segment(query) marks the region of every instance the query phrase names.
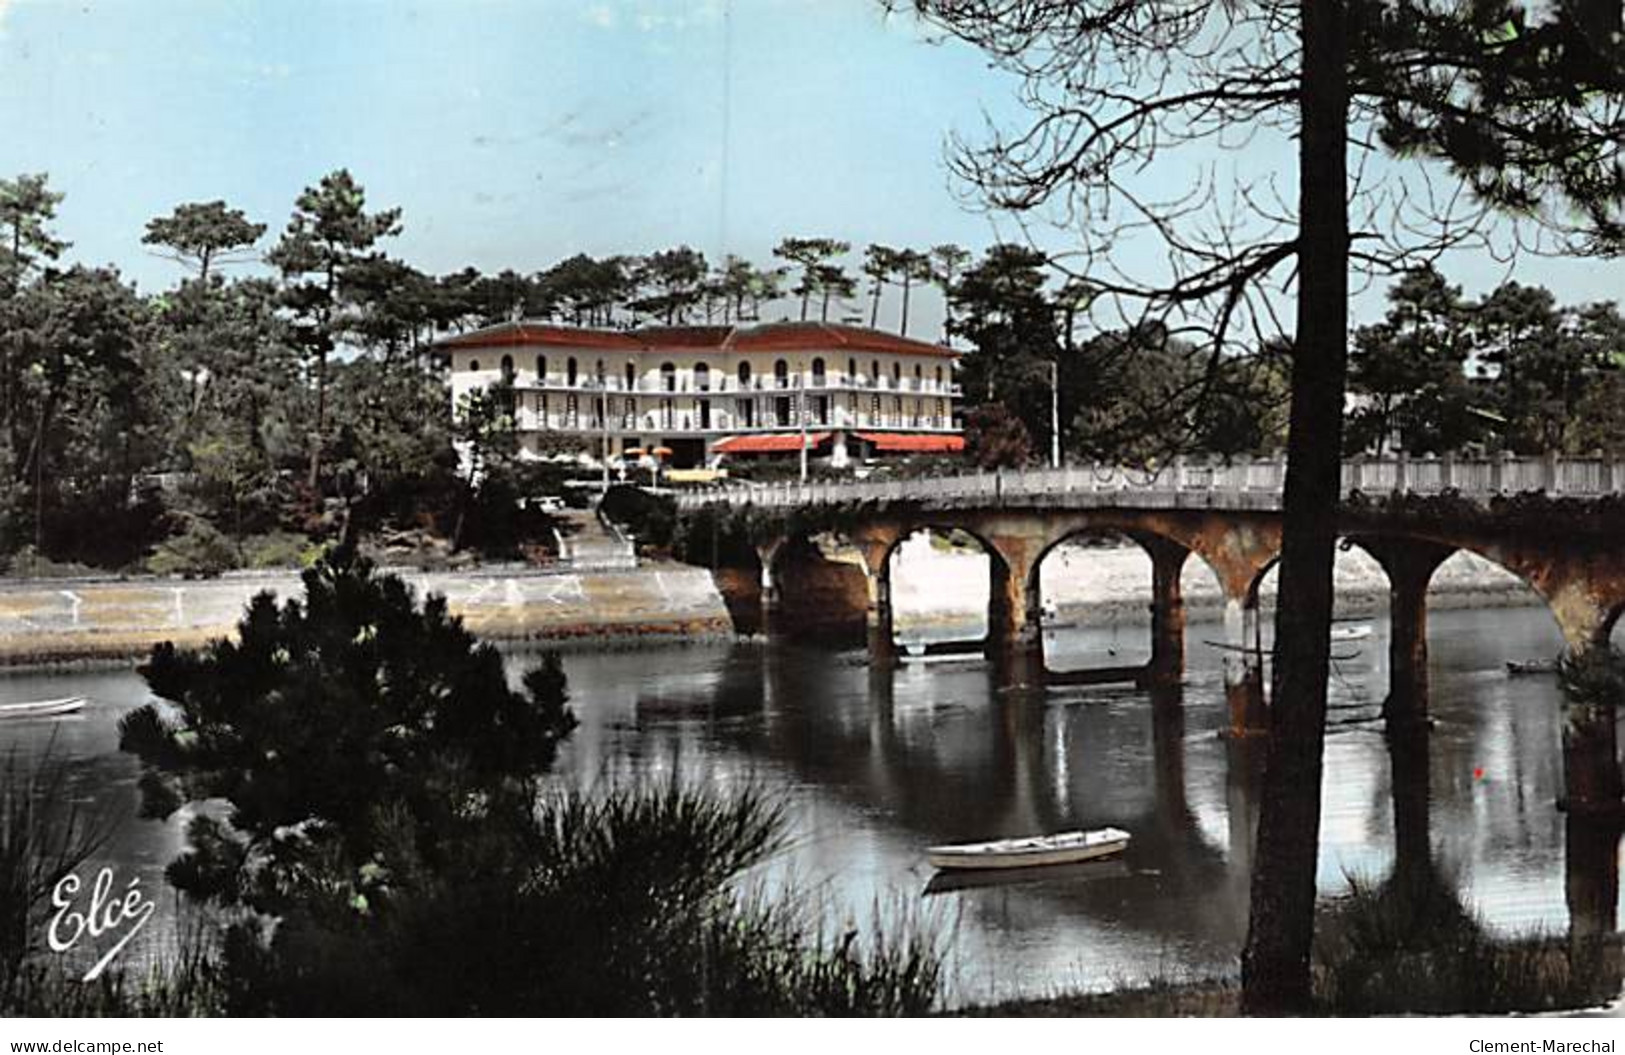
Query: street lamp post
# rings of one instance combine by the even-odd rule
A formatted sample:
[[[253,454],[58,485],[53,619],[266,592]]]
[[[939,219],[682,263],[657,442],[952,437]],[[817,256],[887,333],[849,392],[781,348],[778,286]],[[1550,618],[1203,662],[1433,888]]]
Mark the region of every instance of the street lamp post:
[[[605,381],[600,399],[601,435],[602,454],[601,458],[602,470],[602,492],[606,494],[610,487],[610,431],[609,426],[610,404],[607,381]]]

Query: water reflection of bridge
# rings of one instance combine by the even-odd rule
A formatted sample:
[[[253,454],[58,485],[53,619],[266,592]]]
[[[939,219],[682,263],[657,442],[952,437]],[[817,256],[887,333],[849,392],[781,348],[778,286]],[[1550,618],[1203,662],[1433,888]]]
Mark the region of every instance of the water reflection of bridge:
[[[1035,927],[1048,916],[1138,933],[1151,944],[1237,950],[1245,933],[1259,743],[1213,736],[1225,723],[1216,682],[1192,686],[1187,700],[1177,686],[1093,696],[1089,702],[1063,707],[1003,688],[993,667],[895,671],[865,666],[845,657],[805,649],[736,649],[715,681],[692,702],[713,720],[708,733],[782,772],[793,782],[835,796],[860,815],[884,812],[886,826],[906,846],[1114,823],[1134,832],[1130,874],[1083,882],[1050,882],[1019,888],[1014,904]],[[1438,860],[1428,760],[1440,761],[1425,738],[1399,738],[1388,752],[1392,795],[1392,882],[1450,883]],[[1618,845],[1618,830],[1570,818],[1566,831],[1566,888],[1571,930],[1577,938],[1614,932],[1618,864],[1605,848]],[[1156,896],[1127,890],[1123,884],[1155,885]],[[1447,772],[1466,765],[1465,755],[1445,758]],[[1192,756],[1201,770],[1194,780],[1186,768]]]

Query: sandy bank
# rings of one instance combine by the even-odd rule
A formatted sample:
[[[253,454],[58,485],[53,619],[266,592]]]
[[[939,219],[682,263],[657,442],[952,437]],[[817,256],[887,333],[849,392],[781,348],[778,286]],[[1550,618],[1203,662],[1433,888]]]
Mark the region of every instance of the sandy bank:
[[[652,565],[634,570],[575,573],[520,569],[449,573],[399,572],[420,594],[440,593],[471,630],[488,639],[512,641],[538,640],[595,644],[608,640],[683,639],[732,635],[731,621],[707,571],[678,565]],[[0,586],[0,667],[125,662],[145,656],[154,644],[166,640],[192,646],[231,633],[248,600],[263,590],[287,598],[303,592],[297,576],[259,574],[195,581],[159,579],[10,582]]]

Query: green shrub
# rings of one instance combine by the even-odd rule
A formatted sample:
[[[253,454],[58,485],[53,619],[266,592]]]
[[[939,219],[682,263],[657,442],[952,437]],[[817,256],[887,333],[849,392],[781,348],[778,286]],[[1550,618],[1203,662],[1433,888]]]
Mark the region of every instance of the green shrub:
[[[146,562],[150,573],[161,575],[179,575],[187,578],[214,577],[241,564],[237,548],[230,539],[206,520],[194,517],[187,519],[184,530],[160,543]]]
[[[1593,648],[1579,654],[1565,657],[1559,666],[1560,683],[1565,696],[1573,703],[1600,706],[1618,707],[1625,703],[1625,654],[1614,648]]]
[[[1537,935],[1514,938],[1494,937],[1477,914],[1462,906],[1453,884],[1426,868],[1396,875],[1380,885],[1351,879],[1349,894],[1332,902],[1316,931],[1314,975],[1317,1002],[1330,1014],[1363,1016],[1385,1014],[1500,1014],[1580,1007],[1617,996],[1619,985],[1617,947],[1612,972],[1596,970],[1599,950]]]
[[[251,569],[283,569],[309,567],[313,560],[306,557],[313,551],[313,544],[304,536],[290,532],[274,531],[262,534],[248,536],[241,542],[242,566]]]

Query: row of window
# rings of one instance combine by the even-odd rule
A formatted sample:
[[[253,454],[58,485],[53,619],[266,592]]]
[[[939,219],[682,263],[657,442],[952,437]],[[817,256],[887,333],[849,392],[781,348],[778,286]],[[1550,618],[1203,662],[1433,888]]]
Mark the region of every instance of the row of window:
[[[661,391],[677,391],[677,366],[670,361],[660,365]],[[696,390],[709,390],[711,368],[704,362],[694,365],[693,374]],[[773,375],[778,387],[788,387],[789,363],[780,358],[774,362]],[[517,376],[513,355],[504,355],[500,362],[500,372],[504,381],[511,384]],[[822,357],[812,360],[811,371],[814,385],[822,388],[826,374],[826,361]],[[574,357],[568,357],[564,374],[568,386],[576,386],[580,381],[578,360]],[[752,370],[750,362],[740,362],[737,369],[737,379],[741,387],[749,387],[752,380]],[[547,356],[537,355],[535,361],[535,373],[538,378],[546,378],[548,371]],[[636,389],[636,368],[631,362],[624,367],[626,388]],[[902,364],[893,362],[891,373],[894,388],[900,388],[904,376]],[[878,359],[870,362],[870,379],[878,385],[882,377],[882,368]],[[848,361],[847,378],[860,378],[857,359],[851,357]],[[916,389],[925,378],[922,365],[916,364],[912,372]],[[595,363],[595,378],[601,385],[606,379],[603,361]],[[939,365],[934,370],[934,381],[940,389],[945,379],[944,368]],[[478,359],[470,359],[469,366],[470,371],[478,371],[482,368]]]
[[[662,400],[658,410],[639,415],[636,400],[625,399],[617,421],[611,420],[611,427],[630,429],[646,424],[651,427],[676,428],[679,420],[683,429],[782,427],[800,425],[794,401],[785,396],[766,401],[735,399],[733,413],[720,412],[713,414],[712,401],[703,399],[679,413],[674,400]],[[892,399],[891,414],[883,413],[881,397],[875,396],[869,401],[868,414],[859,414],[856,399],[844,413],[826,396],[808,399],[807,424],[941,428],[949,426],[948,408],[944,401],[913,400],[912,415],[906,414],[903,399]],[[521,416],[519,427],[575,429],[604,427],[605,404],[602,398],[590,400],[585,419],[580,399],[574,395],[564,396],[561,414],[545,393],[536,393],[529,402],[528,414]]]

